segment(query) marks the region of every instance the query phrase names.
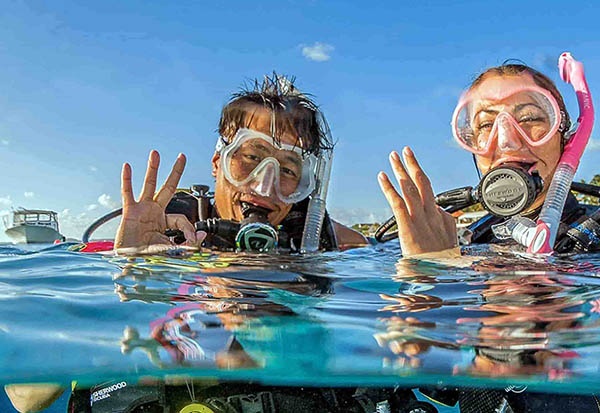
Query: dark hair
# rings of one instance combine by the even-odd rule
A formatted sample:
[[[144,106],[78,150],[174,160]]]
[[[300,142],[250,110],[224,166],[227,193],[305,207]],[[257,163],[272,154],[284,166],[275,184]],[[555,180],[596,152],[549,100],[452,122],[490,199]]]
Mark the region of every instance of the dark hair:
[[[268,109],[271,113],[272,119],[271,134],[277,143],[282,133],[290,133],[298,138],[298,143],[305,151],[318,155],[321,151],[333,149],[334,145],[329,127],[321,111],[308,95],[300,92],[294,85],[295,78],[274,73],[270,76],[265,76],[262,82],[257,79],[253,81],[251,87],[246,86],[232,96],[230,100],[223,108],[219,125],[219,134],[229,140],[233,138],[238,129],[248,127],[252,121],[257,106]]]
[[[471,90],[478,86],[485,78],[492,75],[505,76],[513,76],[520,75],[524,73],[531,75],[535,83],[540,87],[549,91],[556,100],[560,109],[562,118],[559,130],[564,140],[566,132],[570,129],[571,123],[563,98],[553,81],[545,75],[538,71],[522,63],[511,63],[512,59],[506,61],[501,65],[487,69],[474,80],[469,88]]]

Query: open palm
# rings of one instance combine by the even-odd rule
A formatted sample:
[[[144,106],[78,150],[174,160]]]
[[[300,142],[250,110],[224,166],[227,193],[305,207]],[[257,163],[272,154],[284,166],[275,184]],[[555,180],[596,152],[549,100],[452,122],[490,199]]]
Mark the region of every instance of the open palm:
[[[156,192],[157,179],[160,157],[157,151],[153,150],[150,153],[142,190],[138,202],[134,198],[131,179],[132,175],[131,167],[127,162],[123,166],[121,180],[121,190],[123,209],[123,216],[115,240],[115,248],[120,254],[129,250],[133,252],[152,252],[173,244],[165,232],[168,228],[182,230],[185,236],[187,244],[196,244],[197,239],[193,225],[182,215],[166,215],[165,209],[174,194],[185,167],[186,159],[183,153],[179,155],[167,179],[158,192]]]

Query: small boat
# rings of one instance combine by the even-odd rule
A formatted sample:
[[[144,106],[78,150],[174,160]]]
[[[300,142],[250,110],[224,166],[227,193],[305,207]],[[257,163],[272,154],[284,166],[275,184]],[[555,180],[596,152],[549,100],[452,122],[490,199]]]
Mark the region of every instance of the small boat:
[[[11,238],[15,243],[52,243],[57,240],[62,240],[65,238],[60,234],[57,216],[56,212],[48,210],[41,210],[20,208],[2,217],[5,228],[5,234]]]

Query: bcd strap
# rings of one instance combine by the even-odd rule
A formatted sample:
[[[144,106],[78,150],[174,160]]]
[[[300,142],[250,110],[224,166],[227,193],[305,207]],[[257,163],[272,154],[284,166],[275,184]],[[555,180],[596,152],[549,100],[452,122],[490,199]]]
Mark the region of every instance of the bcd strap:
[[[600,225],[598,221],[600,221],[600,209],[590,216],[582,218],[574,223],[561,240],[557,243],[556,250],[559,252],[585,252],[596,251],[600,249]]]

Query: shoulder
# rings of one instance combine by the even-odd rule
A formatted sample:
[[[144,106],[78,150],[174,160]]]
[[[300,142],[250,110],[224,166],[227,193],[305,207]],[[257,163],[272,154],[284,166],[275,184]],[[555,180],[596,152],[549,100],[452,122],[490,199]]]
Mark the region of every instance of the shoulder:
[[[368,245],[368,240],[360,233],[352,229],[333,220],[332,221],[333,227],[335,232],[339,248],[343,250],[351,248],[362,247]]]

